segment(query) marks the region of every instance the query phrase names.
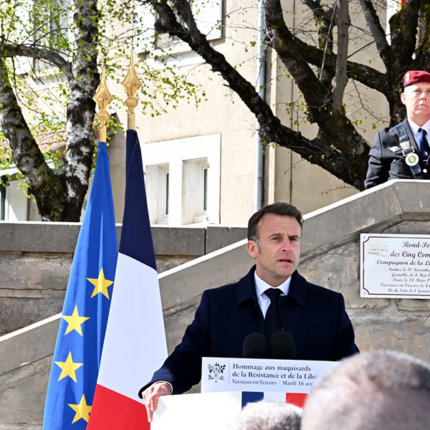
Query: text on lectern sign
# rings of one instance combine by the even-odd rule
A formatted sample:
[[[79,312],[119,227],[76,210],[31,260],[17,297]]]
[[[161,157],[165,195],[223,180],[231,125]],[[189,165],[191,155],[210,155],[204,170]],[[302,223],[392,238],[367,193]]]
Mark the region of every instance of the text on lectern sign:
[[[299,360],[250,359],[228,358],[202,357],[202,378],[201,393],[227,391],[303,393],[310,393],[316,380],[325,372],[338,365],[338,362]]]
[[[425,235],[361,234],[361,297],[370,298],[409,298],[430,299],[430,236]]]

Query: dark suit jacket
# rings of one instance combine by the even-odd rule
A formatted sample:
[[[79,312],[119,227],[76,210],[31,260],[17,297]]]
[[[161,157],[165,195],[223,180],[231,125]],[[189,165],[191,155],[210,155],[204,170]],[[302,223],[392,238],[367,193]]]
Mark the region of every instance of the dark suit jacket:
[[[394,127],[392,128],[385,128],[377,133],[372,147],[370,151],[370,155],[367,176],[365,182],[365,188],[367,189],[385,182],[392,179],[414,179],[410,168],[405,162],[405,158],[400,150],[394,152],[388,148],[399,147],[399,140]],[[412,131],[407,120],[404,120],[403,123],[411,145],[419,156],[421,171],[425,168],[423,161],[423,157],[414,138]]]
[[[166,381],[172,383],[174,394],[181,394],[199,382],[201,377],[201,361],[204,356],[221,357],[242,357],[242,348],[244,340],[251,333],[264,333],[264,318],[258,303],[254,278],[255,265],[246,276],[236,283],[213,289],[204,292],[193,322],[189,325],[181,342],[159,370],[155,372],[152,379],[141,391],[156,381]],[[356,353],[358,349],[355,344],[353,327],[345,311],[344,299],[341,294],[307,282],[297,271],[293,273],[288,296],[280,296],[279,303],[282,320],[286,331],[291,334],[295,342],[297,359],[308,360],[322,360],[335,361]]]

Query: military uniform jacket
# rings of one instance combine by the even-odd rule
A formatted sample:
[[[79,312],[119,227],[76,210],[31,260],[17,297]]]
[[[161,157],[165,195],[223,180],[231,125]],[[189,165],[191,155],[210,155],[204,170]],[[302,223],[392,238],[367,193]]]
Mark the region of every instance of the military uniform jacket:
[[[414,179],[413,175],[409,166],[405,163],[405,158],[400,147],[399,139],[394,127],[392,128],[385,128],[377,132],[373,145],[370,151],[369,165],[365,182],[365,188],[367,189],[383,183],[389,180],[396,179]],[[419,149],[407,119],[403,123],[411,145],[419,157],[419,162],[422,172],[425,167],[423,162],[424,158]],[[424,175],[424,179],[430,179],[430,173]]]

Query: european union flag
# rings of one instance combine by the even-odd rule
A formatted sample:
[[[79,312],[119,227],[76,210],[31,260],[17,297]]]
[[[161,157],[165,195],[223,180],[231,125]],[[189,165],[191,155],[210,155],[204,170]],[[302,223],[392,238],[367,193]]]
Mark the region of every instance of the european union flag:
[[[91,193],[78,239],[64,304],[51,371],[45,409],[43,430],[86,429],[95,391],[109,310],[113,292],[113,285],[118,255],[114,211],[106,143],[99,143],[98,158]]]

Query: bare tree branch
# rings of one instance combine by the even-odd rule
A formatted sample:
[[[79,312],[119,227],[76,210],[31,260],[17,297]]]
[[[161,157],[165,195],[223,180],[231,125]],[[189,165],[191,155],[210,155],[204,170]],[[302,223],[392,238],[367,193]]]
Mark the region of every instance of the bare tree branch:
[[[72,68],[70,63],[63,58],[59,53],[53,50],[44,49],[32,46],[21,45],[9,42],[7,45],[3,45],[3,57],[11,57],[22,56],[37,59],[44,60],[58,67],[62,71],[69,81],[73,78]]]
[[[357,165],[357,175],[364,179],[366,173],[369,148],[367,143],[357,132],[349,119],[341,112],[333,108],[325,90],[312,70],[303,55],[294,42],[294,38],[283,20],[282,10],[280,0],[266,0],[266,19],[270,40],[270,45],[274,48],[285,65],[294,78],[296,83],[305,99],[311,121],[317,123],[321,131],[330,141],[334,147],[341,151],[351,166]]]
[[[355,132],[354,149],[349,152],[354,152],[353,163],[338,150],[334,148],[323,132],[319,133],[318,137],[313,140],[308,140],[298,133],[282,125],[279,119],[273,115],[272,111],[265,101],[261,99],[253,86],[237,72],[237,70],[228,63],[223,55],[212,48],[205,37],[197,28],[184,28],[177,20],[175,14],[168,4],[166,0],[149,0],[158,16],[155,26],[157,32],[164,33],[179,37],[188,44],[211,65],[213,71],[219,73],[228,83],[231,89],[237,93],[242,100],[255,115],[260,123],[260,132],[265,140],[292,149],[310,162],[319,165],[339,178],[359,189],[363,188],[364,172],[354,164],[359,162],[362,153],[367,158],[368,147],[365,141]],[[186,0],[175,0],[175,8],[184,21],[188,22],[189,18]],[[309,68],[310,75],[316,82],[321,99],[321,103],[325,102],[324,88]],[[325,111],[322,106],[320,111]],[[349,127],[353,128],[350,123]]]
[[[364,15],[367,23],[371,31],[373,37],[376,43],[377,48],[382,60],[387,68],[390,58],[390,51],[388,41],[387,43],[385,32],[380,22],[379,18],[371,0],[359,0]]]

